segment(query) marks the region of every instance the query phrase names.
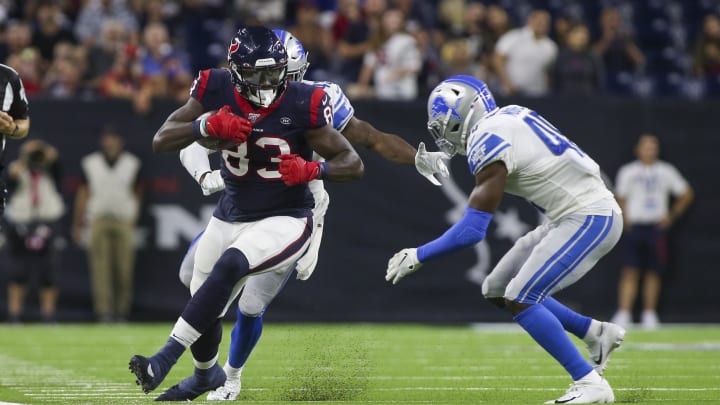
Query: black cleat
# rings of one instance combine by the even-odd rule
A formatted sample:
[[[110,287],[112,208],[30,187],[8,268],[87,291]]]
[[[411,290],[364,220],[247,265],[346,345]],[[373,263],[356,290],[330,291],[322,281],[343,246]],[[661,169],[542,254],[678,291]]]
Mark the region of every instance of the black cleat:
[[[226,379],[226,375],[223,369],[217,363],[214,366],[206,370],[195,369],[195,373],[191,376],[186,378],[179,383],[173,386],[155,399],[155,401],[191,401],[206,392],[214,390],[224,385]]]
[[[137,385],[141,385],[144,393],[148,393],[158,387],[168,373],[164,371],[150,359],[140,355],[134,355],[129,362],[129,368],[134,375],[137,377],[136,382]]]

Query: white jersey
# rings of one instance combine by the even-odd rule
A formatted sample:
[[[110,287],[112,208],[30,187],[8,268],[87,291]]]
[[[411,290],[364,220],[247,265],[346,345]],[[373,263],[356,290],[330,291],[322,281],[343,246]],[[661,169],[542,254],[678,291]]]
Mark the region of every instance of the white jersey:
[[[637,224],[655,224],[668,214],[669,195],[679,196],[688,190],[688,183],[674,166],[664,161],[658,161],[650,165],[646,165],[637,160],[621,167],[617,175],[616,188],[617,195],[625,200],[625,213],[629,222]]]
[[[523,197],[542,211],[552,221],[569,214],[611,215],[613,211],[620,213],[620,209],[602,180],[598,164],[564,136],[551,124],[534,111],[517,105],[509,105],[493,112],[475,124],[468,135],[467,157],[470,170],[474,174],[492,162],[504,161],[508,172],[505,188],[507,193]]]
[[[349,100],[345,95],[340,86],[335,83],[329,82],[318,82],[303,80],[303,83],[321,88],[328,94],[333,111],[333,120],[332,124],[335,129],[342,132],[347,124],[354,114],[354,109]]]

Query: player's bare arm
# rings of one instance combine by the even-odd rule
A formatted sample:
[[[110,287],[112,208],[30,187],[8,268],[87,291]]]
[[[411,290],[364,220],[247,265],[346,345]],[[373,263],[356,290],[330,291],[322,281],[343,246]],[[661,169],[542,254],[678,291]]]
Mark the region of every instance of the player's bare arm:
[[[347,139],[330,125],[327,125],[319,128],[306,130],[305,136],[313,150],[326,159],[327,168],[322,178],[332,181],[350,181],[358,179],[364,174],[364,167],[360,158]]]
[[[439,174],[445,177],[449,177],[449,172],[443,160],[449,157],[441,152],[429,152],[425,150],[424,143],[420,143],[418,151],[398,135],[383,132],[378,130],[368,122],[352,117],[348,122],[342,133],[352,144],[364,146],[376,152],[389,161],[400,164],[415,165],[419,173],[425,177],[433,184],[438,186],[442,184],[433,176]]]
[[[497,161],[486,166],[475,175],[475,185],[469,197],[468,206],[474,209],[490,213],[494,213],[502,200],[507,173],[507,169],[505,165],[502,161]]]
[[[368,122],[353,117],[348,122],[342,133],[353,145],[360,145],[376,152],[387,160],[395,163],[413,165],[415,162],[416,149],[399,136],[394,134],[385,133],[378,130]]]
[[[185,104],[171,113],[163,124],[154,136],[152,144],[154,152],[173,152],[178,151],[189,145],[197,139],[193,129],[193,121],[203,114],[204,109],[201,103],[191,97]]]

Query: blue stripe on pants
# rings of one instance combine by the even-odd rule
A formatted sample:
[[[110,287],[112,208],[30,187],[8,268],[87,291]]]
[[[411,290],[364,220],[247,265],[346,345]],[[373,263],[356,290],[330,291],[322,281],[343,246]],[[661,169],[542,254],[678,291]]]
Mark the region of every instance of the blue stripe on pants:
[[[581,256],[576,259],[565,271],[561,273],[559,277],[544,290],[541,294],[541,298],[544,298],[549,292],[553,288],[574,269],[604,240],[612,226],[613,222],[613,216],[604,217],[604,227],[592,243]]]
[[[577,232],[553,255],[541,267],[530,279],[518,294],[517,301],[522,302],[528,294],[531,287],[535,285],[538,279],[546,272],[548,267],[557,260],[560,256],[564,254],[586,233],[590,223],[591,223],[592,217],[588,216]]]
[[[556,285],[576,267],[606,236],[612,222],[612,217],[598,216],[588,216],[580,228],[561,249],[548,260],[543,265],[523,288],[518,296],[517,302],[528,303],[536,303],[541,301],[550,289]]]

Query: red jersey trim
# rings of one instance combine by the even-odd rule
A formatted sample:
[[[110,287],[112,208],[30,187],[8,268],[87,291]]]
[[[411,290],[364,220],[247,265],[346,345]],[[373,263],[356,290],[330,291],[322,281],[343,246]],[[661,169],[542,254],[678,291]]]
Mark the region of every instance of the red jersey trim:
[[[311,97],[310,108],[310,127],[316,127],[317,123],[318,108],[323,97],[326,93],[319,87],[314,89]]]
[[[202,98],[207,88],[207,85],[209,81],[210,71],[211,70],[203,70],[202,72],[201,70],[198,80],[198,85],[197,100],[202,102]]]

